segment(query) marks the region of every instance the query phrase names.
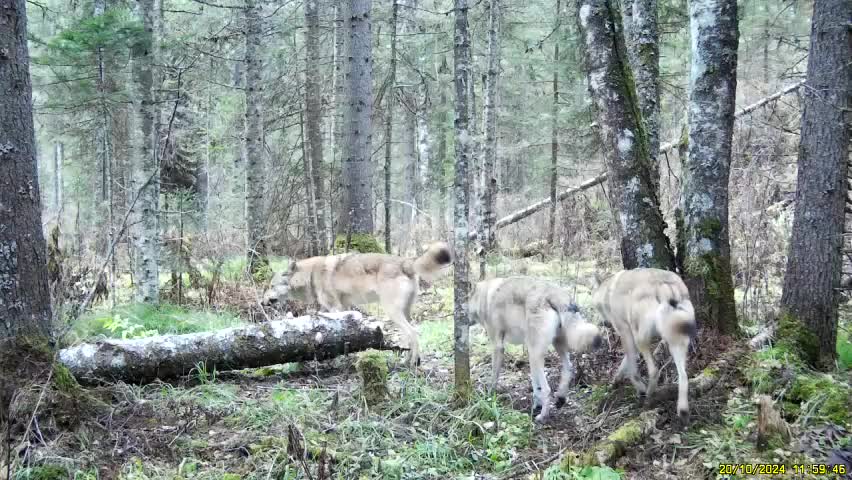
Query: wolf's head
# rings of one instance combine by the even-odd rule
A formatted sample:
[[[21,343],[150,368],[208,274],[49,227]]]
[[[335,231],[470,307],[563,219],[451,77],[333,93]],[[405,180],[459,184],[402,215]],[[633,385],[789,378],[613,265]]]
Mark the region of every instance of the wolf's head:
[[[311,273],[308,271],[299,267],[299,262],[293,261],[285,271],[278,272],[273,278],[268,289],[263,294],[262,304],[266,306],[270,306],[288,299],[298,300],[308,302],[314,301],[313,289],[311,283]]]
[[[570,350],[576,352],[584,352],[598,349],[604,344],[601,336],[599,327],[592,323],[586,320],[582,313],[576,305],[571,304],[568,308],[566,312],[561,312],[560,317],[562,330],[566,342]]]

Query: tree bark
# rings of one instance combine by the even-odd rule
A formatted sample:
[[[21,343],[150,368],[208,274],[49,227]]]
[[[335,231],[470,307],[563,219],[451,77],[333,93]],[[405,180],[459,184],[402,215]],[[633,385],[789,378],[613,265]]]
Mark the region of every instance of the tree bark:
[[[301,140],[303,167],[305,178],[306,206],[307,220],[306,224],[307,235],[309,239],[309,256],[320,256],[320,239],[321,231],[318,227],[318,216],[316,210],[316,194],[314,190],[314,186],[313,165],[312,165],[309,152],[310,146],[307,140],[305,116],[300,113]]]
[[[436,189],[438,193],[437,212],[439,220],[438,229],[439,227],[438,237],[448,233],[447,212],[448,184],[445,173],[445,166],[448,156],[448,130],[447,126],[449,114],[449,103],[448,96],[443,86],[440,86],[441,90],[440,97],[440,104],[438,116],[438,146],[436,158],[436,163],[433,173],[435,179]]]
[[[417,199],[419,187],[418,182],[418,163],[416,119],[413,113],[405,109],[402,141],[404,148],[404,199],[406,203],[402,205],[401,225],[403,229],[402,242],[403,248],[407,248],[417,212]],[[408,98],[413,103],[418,100],[412,95]]]
[[[390,91],[386,93],[385,155],[384,174],[384,221],[385,225],[384,240],[386,253],[391,253],[391,233],[392,229],[391,216],[391,178],[394,100],[396,96],[397,41],[398,16],[399,8],[398,0],[393,0],[391,24],[391,51],[389,81]]]
[[[500,47],[500,0],[491,0],[489,6],[488,55],[488,67],[485,85],[485,92],[483,120],[485,124],[485,144],[481,162],[482,162],[479,205],[481,209],[481,220],[479,240],[479,279],[484,280],[486,271],[486,256],[495,246],[495,227],[496,215],[495,208],[497,181],[495,177],[495,158],[497,154],[497,96],[501,54]]]
[[[836,350],[839,292],[842,270],[842,252],[848,167],[849,137],[848,113],[852,107],[852,68],[849,63],[852,53],[852,32],[848,23],[852,15],[852,4],[846,0],[817,0],[814,4],[800,143],[799,149],[796,198],[791,240],[781,303],[784,311],[804,326],[800,338],[788,339],[799,344],[809,363],[823,369],[833,369]]]
[[[343,174],[344,190],[344,208],[342,213],[346,221],[340,223],[355,234],[372,234],[374,230],[372,210],[373,206],[373,167],[371,159],[372,131],[371,123],[372,107],[372,69],[373,63],[372,50],[371,15],[372,0],[349,0],[350,9],[349,48],[349,70],[348,74],[349,96],[349,123],[347,147],[347,157],[345,161]]]
[[[455,14],[454,57],[455,113],[454,127],[455,131],[454,234],[455,261],[454,266],[454,376],[456,393],[459,398],[465,401],[470,397],[471,392],[469,342],[469,319],[467,306],[470,284],[468,276],[469,266],[468,253],[470,184],[469,165],[473,141],[470,130],[469,96],[471,91],[471,51],[467,0],[454,0]]]
[[[26,0],[0,0],[0,112],[0,177],[0,241],[0,340],[23,335],[34,335],[49,339],[51,332],[51,304],[47,268],[46,246],[41,223],[41,202],[38,178],[32,106],[32,89],[29,71],[29,57],[27,41]]]
[[[63,195],[63,179],[64,149],[64,144],[60,142],[56,142],[54,146],[54,158],[53,171],[54,169],[53,201],[55,210],[58,216],[61,215]],[[60,221],[61,217],[56,219]]]
[[[247,229],[247,262],[248,270],[252,275],[268,264],[266,244],[264,196],[264,186],[266,182],[263,142],[263,87],[261,78],[263,67],[260,50],[262,41],[261,4],[256,0],[247,0],[245,11],[246,30],[245,35],[245,131],[244,146],[246,167],[245,180],[245,201]]]
[[[613,0],[580,0],[578,20],[586,52],[586,63],[590,93],[596,105],[598,121],[601,127],[610,184],[610,201],[617,214],[615,219],[621,238],[622,261],[625,268],[652,267],[674,270],[674,257],[669,240],[665,233],[666,224],[663,218],[651,173],[649,148],[621,33],[620,16]]]
[[[343,162],[343,156],[346,150],[345,118],[347,109],[346,102],[345,75],[346,63],[345,56],[347,51],[346,42],[346,17],[348,13],[348,1],[336,1],[334,8],[334,24],[333,97],[334,105],[333,122],[332,165],[336,166]],[[345,203],[343,198],[335,206],[338,210],[337,214],[329,217],[338,219],[338,230],[341,224],[339,220],[344,218]],[[343,192],[342,173],[333,167],[332,172],[332,182]],[[328,248],[332,248],[334,240],[332,226],[334,222],[330,220],[327,229],[327,236]],[[329,206],[333,202],[333,198],[329,195]]]
[[[305,91],[306,119],[306,131],[311,169],[311,179],[315,210],[314,214],[316,218],[315,222],[318,238],[322,238],[326,229],[326,222],[327,214],[325,202],[323,141],[321,128],[322,118],[321,82],[320,67],[320,39],[319,0],[306,0],[305,5],[306,43],[306,78]],[[316,249],[318,254],[324,254],[326,249],[326,242],[318,242]]]
[[[624,34],[630,66],[634,77],[644,129],[647,136],[650,155],[650,173],[655,189],[659,192],[660,173],[657,153],[660,146],[660,96],[659,73],[659,40],[657,0],[624,0],[622,7]]]
[[[561,21],[561,1],[557,0],[556,5],[556,20],[557,24],[554,33],[555,40],[554,47],[552,89],[553,99],[551,109],[551,151],[550,186],[550,203],[549,220],[547,238],[547,243],[552,246],[554,242],[556,221],[558,170],[558,117],[559,109],[558,105],[559,89],[559,78],[558,74],[559,68],[559,36],[555,34]]]
[[[159,204],[160,184],[155,125],[157,110],[154,105],[153,80],[154,58],[153,33],[158,12],[153,0],[136,0],[135,13],[144,26],[141,35],[132,49],[131,90],[132,111],[129,124],[131,151],[131,192],[141,192],[132,210],[130,234],[134,252],[134,280],[136,301],[157,304],[159,300],[159,266],[161,237],[159,227]]]
[[[689,4],[691,40],[691,60],[688,115],[688,153],[683,162],[683,202],[682,206],[685,234],[684,278],[695,306],[697,320],[721,333],[730,334],[738,330],[731,271],[728,214],[728,192],[737,80],[736,75],[738,36],[736,0],[691,0]]]
[[[418,177],[418,189],[416,199],[416,203],[420,209],[426,211],[428,208],[429,194],[431,193],[430,186],[430,170],[433,165],[430,129],[430,109],[431,103],[425,77],[421,82],[420,95],[421,101],[417,102],[417,107],[415,113],[415,117],[417,133]]]
[[[188,374],[202,362],[208,371],[219,371],[259,367],[283,363],[329,359],[349,353],[370,349],[395,349],[399,348],[387,338],[379,323],[363,317],[359,312],[344,312],[319,316],[306,316],[224,329],[216,331],[179,335],[168,335],[129,340],[112,339],[80,344],[59,351],[59,359],[80,382],[93,383],[100,381],[122,381],[130,383],[149,383],[158,379],[167,379]]]

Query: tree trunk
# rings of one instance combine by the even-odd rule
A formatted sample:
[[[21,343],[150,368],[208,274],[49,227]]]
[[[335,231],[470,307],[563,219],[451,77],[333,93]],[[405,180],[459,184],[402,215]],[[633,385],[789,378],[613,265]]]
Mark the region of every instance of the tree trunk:
[[[687,156],[683,161],[683,212],[686,250],[684,259],[685,277],[699,322],[726,334],[734,333],[737,329],[736,312],[731,272],[728,215],[728,190],[735,109],[738,32],[736,0],[690,0],[691,59],[688,120],[689,140]]]
[[[141,36],[132,49],[131,92],[132,109],[129,124],[132,163],[130,196],[139,195],[132,209],[130,235],[134,250],[134,282],[136,301],[157,304],[159,300],[159,268],[161,235],[159,229],[159,203],[160,185],[155,126],[156,109],[154,105],[153,86],[153,32],[158,12],[154,7],[154,0],[136,0],[135,13],[143,25]]]
[[[346,45],[347,21],[349,2],[345,1],[336,1],[334,8],[334,25],[333,96],[334,106],[332,134],[333,134],[332,182],[337,188],[339,192],[343,192],[343,184],[342,173],[339,167],[343,162],[346,149],[346,133],[345,120],[348,109],[346,102],[346,56],[348,49]],[[343,216],[344,204],[345,199],[340,196],[334,206],[336,210],[335,215],[330,215],[330,219],[337,219],[337,221],[329,221],[327,236],[329,248],[333,248],[334,238],[334,230],[333,226],[336,222],[339,230]],[[335,199],[329,195],[329,206]],[[330,194],[333,189],[329,189]]]
[[[440,86],[441,90],[440,97],[440,104],[438,116],[438,149],[436,157],[436,164],[433,170],[438,198],[437,202],[438,228],[438,237],[448,234],[447,215],[448,184],[445,173],[445,166],[448,156],[448,127],[447,129],[449,104],[448,96],[442,84]]]
[[[814,5],[807,75],[799,152],[795,210],[789,254],[782,296],[782,306],[793,319],[803,324],[799,337],[786,340],[799,344],[809,364],[826,369],[833,369],[836,350],[839,292],[841,278],[844,211],[847,193],[849,138],[848,112],[852,106],[852,68],[849,63],[852,53],[852,33],[848,23],[852,15],[852,4],[847,0],[817,0]]]
[[[389,90],[386,94],[385,154],[384,173],[384,237],[385,249],[387,253],[391,254],[391,233],[392,229],[391,216],[391,178],[394,100],[396,96],[397,40],[398,17],[399,7],[397,0],[393,0],[391,24],[391,51],[389,81]]]
[[[496,220],[495,206],[497,181],[495,177],[495,158],[497,154],[497,94],[500,69],[500,0],[491,0],[489,6],[488,57],[488,67],[485,86],[485,101],[483,119],[485,123],[485,145],[481,161],[482,165],[479,205],[481,209],[481,220],[479,240],[479,252],[480,260],[479,277],[482,281],[485,277],[486,255],[494,248],[495,242],[494,224]]]
[[[32,106],[32,90],[29,72],[29,57],[27,41],[26,0],[1,0],[0,5],[0,100],[0,164],[0,237],[0,340],[23,335],[32,335],[49,338],[51,334],[51,303],[48,281],[46,249],[41,220],[41,201],[38,178]]]
[[[311,173],[311,179],[315,210],[315,222],[318,238],[322,238],[326,229],[326,222],[327,214],[325,202],[323,145],[321,125],[322,121],[322,109],[320,69],[321,58],[319,45],[320,39],[319,0],[306,0],[305,5],[306,43],[306,82],[305,86],[306,124],[306,140],[309,146],[308,151],[310,157]],[[317,246],[317,254],[324,254],[326,249],[325,242],[320,241]]]
[[[309,256],[316,256],[320,255],[320,231],[317,224],[318,218],[316,210],[316,198],[314,188],[312,165],[309,154],[310,146],[306,138],[306,127],[304,119],[304,115],[300,114],[300,121],[303,167],[305,178],[306,206],[307,219],[306,224],[306,228],[309,241],[309,245],[308,252]]]
[[[54,146],[54,178],[53,201],[55,210],[57,215],[61,215],[62,206],[63,182],[63,177],[62,173],[64,161],[64,144],[60,142],[56,142]],[[61,217],[56,219],[60,221]]]
[[[455,131],[454,240],[455,259],[454,266],[454,370],[456,394],[461,400],[467,400],[471,392],[469,345],[469,319],[467,306],[470,284],[468,275],[469,267],[468,251],[470,183],[469,166],[473,141],[470,131],[469,101],[471,77],[471,50],[468,20],[468,0],[454,0],[455,12],[454,57],[455,113],[454,127]]]
[[[426,211],[428,208],[428,202],[429,196],[432,192],[430,184],[430,170],[433,165],[431,141],[429,119],[430,121],[429,108],[431,104],[428,95],[428,91],[424,78],[420,96],[422,101],[418,102],[415,114],[417,133],[418,167],[418,182],[419,188],[417,194],[416,203],[420,209]]]
[[[550,206],[547,239],[548,245],[552,246],[554,242],[556,221],[558,170],[558,117],[559,109],[558,105],[559,99],[558,77],[559,65],[559,36],[555,34],[561,21],[561,1],[557,0],[556,5],[556,19],[557,24],[554,32],[555,44],[554,42],[553,74],[552,87],[553,99],[551,111],[551,160],[550,183],[550,198],[551,202]]]
[[[630,65],[634,78],[644,130],[647,136],[650,155],[650,173],[656,190],[659,194],[660,171],[657,152],[660,146],[660,97],[659,74],[659,40],[657,0],[624,0],[622,11],[624,20],[623,31]]]
[[[244,146],[246,167],[245,174],[245,201],[247,229],[247,262],[248,270],[252,275],[268,264],[266,244],[264,196],[264,186],[266,182],[263,142],[263,115],[262,111],[263,89],[261,76],[263,68],[260,50],[262,41],[261,12],[261,4],[255,0],[248,0],[245,9],[246,30],[245,35],[245,133]]]
[[[94,383],[99,380],[111,382],[149,383],[158,379],[167,379],[189,374],[202,363],[208,372],[260,367],[283,363],[329,359],[349,353],[370,349],[398,349],[396,345],[388,340],[379,323],[363,317],[359,312],[343,312],[334,314],[327,313],[320,316],[306,316],[193,334],[158,336],[129,340],[110,339],[76,345],[59,351],[59,359],[80,382]]]
[[[374,229],[372,210],[373,206],[373,169],[371,157],[372,133],[371,121],[372,109],[372,49],[371,12],[372,0],[349,0],[350,14],[348,71],[349,99],[349,108],[347,154],[343,171],[344,192],[343,225],[354,234],[372,234]]]
[[[674,257],[668,238],[665,233],[666,224],[663,218],[651,173],[651,158],[630,70],[620,29],[620,16],[613,0],[580,0],[579,25],[585,47],[589,89],[596,106],[598,121],[601,127],[610,184],[610,202],[617,213],[616,222],[621,238],[622,261],[625,268],[652,267],[674,270]]]
[[[403,229],[403,237],[402,242],[403,248],[407,248],[416,215],[418,188],[417,144],[416,121],[414,114],[405,109],[404,116],[404,126],[402,142],[404,147],[404,193],[401,219],[400,223]],[[417,100],[413,95],[409,97],[410,103],[416,102]]]

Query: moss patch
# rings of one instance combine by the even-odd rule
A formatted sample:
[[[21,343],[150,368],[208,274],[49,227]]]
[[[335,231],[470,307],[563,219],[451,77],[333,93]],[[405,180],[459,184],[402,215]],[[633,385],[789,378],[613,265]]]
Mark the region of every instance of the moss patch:
[[[352,234],[349,251],[352,251],[360,253],[386,253],[383,247],[382,247],[374,236],[367,234]],[[335,242],[335,251],[341,252],[346,251],[347,241],[347,236],[342,234],[336,237]]]
[[[820,354],[819,340],[814,333],[807,329],[801,321],[796,316],[786,311],[780,318],[776,336],[778,346],[796,354],[806,363],[810,365],[816,365],[819,361]]]
[[[362,393],[368,405],[373,406],[383,402],[386,397],[388,392],[387,387],[388,369],[387,360],[382,352],[375,350],[369,350],[359,354],[356,367],[361,379]]]
[[[657,414],[654,410],[642,414],[639,418],[635,418],[626,422],[606,438],[600,441],[591,448],[582,453],[570,452],[563,457],[562,467],[565,472],[574,467],[601,465],[606,465],[622,456],[629,448],[642,440],[649,426],[655,423]]]
[[[850,418],[849,412],[852,407],[852,390],[849,385],[838,381],[829,375],[816,373],[805,373],[797,376],[791,387],[787,399],[787,406],[792,408],[792,404],[798,404],[799,415],[808,414],[816,420],[826,420],[843,426]]]

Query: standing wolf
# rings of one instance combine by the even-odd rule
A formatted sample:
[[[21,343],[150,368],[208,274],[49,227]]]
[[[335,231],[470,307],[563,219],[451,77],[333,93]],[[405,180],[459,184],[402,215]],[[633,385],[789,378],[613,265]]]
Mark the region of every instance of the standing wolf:
[[[646,399],[650,402],[657,383],[659,373],[655,364],[650,343],[659,336],[667,343],[678,372],[678,396],[677,407],[678,415],[684,418],[688,416],[688,380],[686,365],[689,342],[696,335],[696,324],[694,311],[686,285],[678,275],[670,271],[648,268],[638,268],[620,272],[605,280],[593,293],[593,303],[607,322],[609,322],[620,336],[625,356],[615,376],[614,381],[627,377],[639,393],[646,393]],[[638,377],[637,362],[637,348],[647,364],[649,378],[647,388]]]
[[[419,364],[419,353],[418,332],[410,323],[412,306],[419,292],[419,280],[430,282],[444,275],[453,261],[451,249],[445,242],[438,242],[429,246],[423,254],[415,259],[410,259],[386,254],[364,253],[312,257],[290,263],[289,269],[275,275],[268,290],[264,294],[262,303],[267,306],[289,298],[311,303],[317,302],[328,311],[340,311],[359,304],[379,302],[395,324],[401,329],[409,344],[409,360],[412,368]]]
[[[569,352],[580,352],[600,347],[602,342],[598,327],[586,321],[568,292],[556,285],[546,281],[527,277],[511,277],[487,280],[478,283],[471,297],[469,306],[470,320],[482,324],[493,345],[491,390],[495,390],[502,367],[505,343],[526,345],[529,355],[530,373],[533,389],[533,410],[542,409],[536,420],[540,422],[547,418],[549,411],[550,390],[545,371],[545,356],[550,345],[554,346],[561,358],[562,368],[556,403],[557,408],[563,406],[573,371]]]

